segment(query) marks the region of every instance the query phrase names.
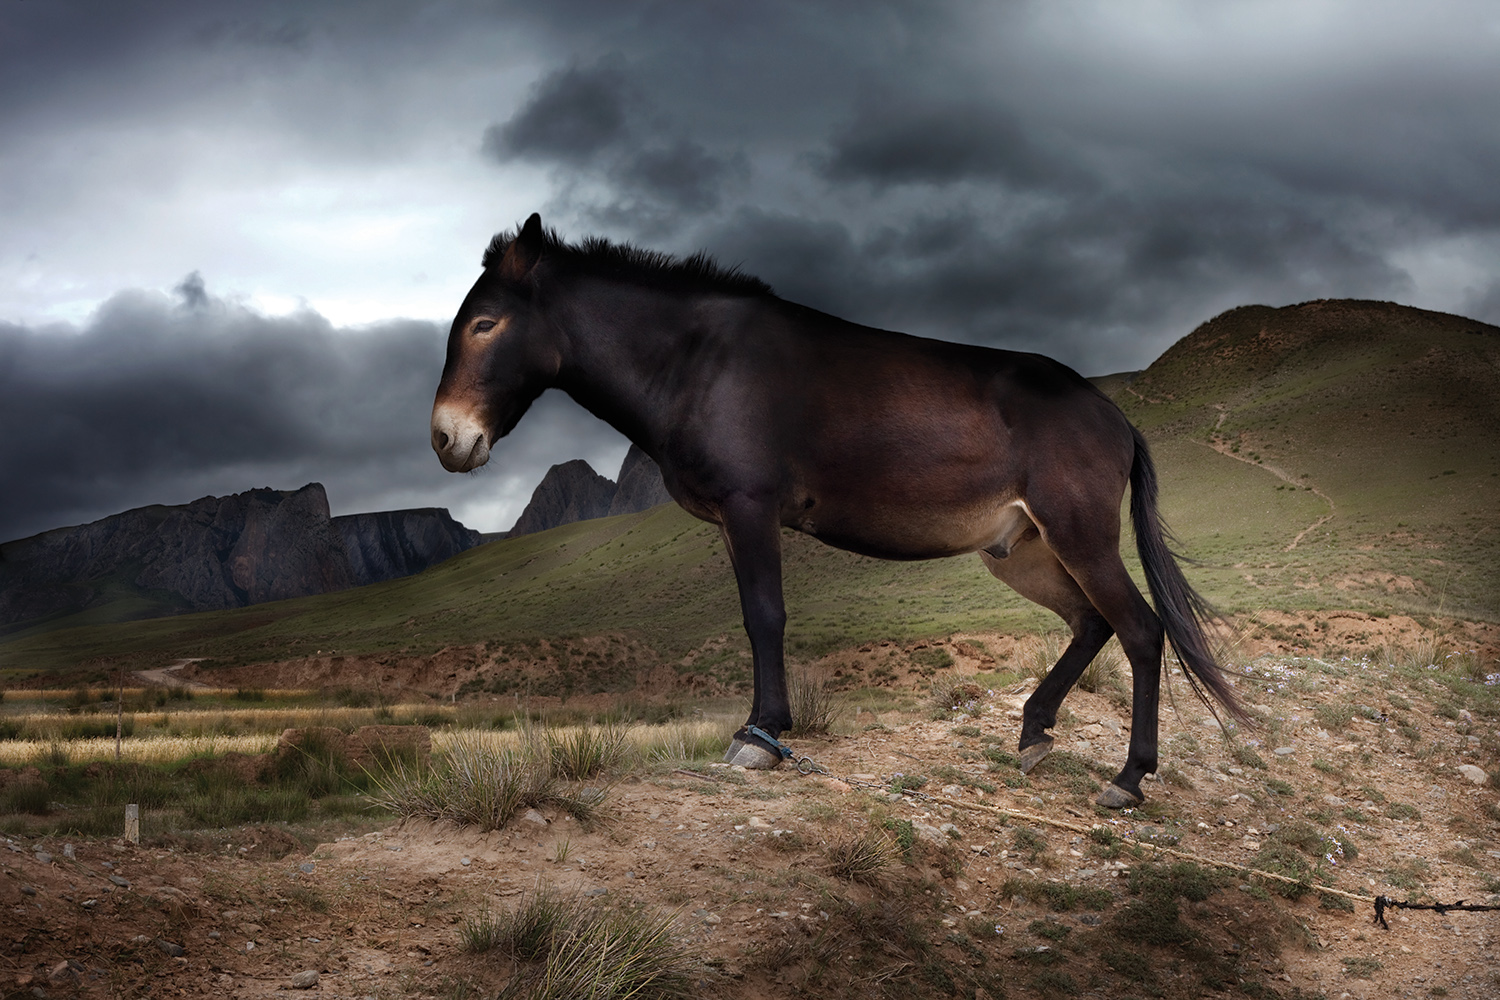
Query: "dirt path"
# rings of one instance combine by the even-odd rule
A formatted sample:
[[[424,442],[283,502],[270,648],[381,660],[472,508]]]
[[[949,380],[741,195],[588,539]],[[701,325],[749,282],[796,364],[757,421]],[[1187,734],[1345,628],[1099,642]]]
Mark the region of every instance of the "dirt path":
[[[1217,434],[1229,412],[1227,407],[1219,406],[1219,416],[1214,427],[1214,435],[1208,443],[1200,442],[1220,454],[1268,472],[1284,482],[1298,488],[1306,488],[1328,504],[1330,512],[1321,516],[1294,536],[1283,551],[1293,551],[1307,534],[1331,520],[1336,514],[1336,506],[1329,496],[1311,483],[1296,479],[1289,473],[1264,461],[1256,461],[1233,452],[1230,443]]]
[[[164,687],[177,687],[192,690],[210,690],[209,685],[177,676],[178,672],[190,664],[198,662],[203,658],[181,658],[161,668],[134,671],[135,678],[146,685]]]

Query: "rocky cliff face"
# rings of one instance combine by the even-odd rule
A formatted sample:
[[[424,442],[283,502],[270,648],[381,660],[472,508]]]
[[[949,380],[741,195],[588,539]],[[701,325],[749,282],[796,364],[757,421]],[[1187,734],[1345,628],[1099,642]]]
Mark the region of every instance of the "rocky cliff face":
[[[513,537],[542,531],[581,520],[638,512],[671,500],[656,462],[632,444],[621,467],[618,484],[598,474],[583,460],[574,460],[552,467],[535,490],[529,503],[508,535]]]
[[[608,512],[610,516],[643,511],[660,504],[672,502],[672,498],[666,489],[660,469],[649,456],[632,444],[625,457],[618,477],[616,490]]]
[[[481,534],[454,520],[445,508],[421,508],[404,510],[348,515],[333,518],[333,524],[342,537],[356,585],[363,585],[414,574],[481,543]]]
[[[206,497],[187,505],[142,507],[80,526],[59,529],[0,545],[0,629],[111,604],[110,618],[135,618],[227,608],[334,591],[421,570],[478,543],[478,534],[463,528],[442,510],[399,511],[332,519],[324,487],[315,482],[295,491],[259,489],[224,497]]]

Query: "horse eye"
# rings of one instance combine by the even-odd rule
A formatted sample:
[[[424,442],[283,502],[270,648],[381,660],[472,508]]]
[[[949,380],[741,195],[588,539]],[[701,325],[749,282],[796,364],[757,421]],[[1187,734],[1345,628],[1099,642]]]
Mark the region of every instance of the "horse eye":
[[[495,321],[485,320],[478,320],[474,326],[474,333],[486,333],[493,329],[496,325]]]

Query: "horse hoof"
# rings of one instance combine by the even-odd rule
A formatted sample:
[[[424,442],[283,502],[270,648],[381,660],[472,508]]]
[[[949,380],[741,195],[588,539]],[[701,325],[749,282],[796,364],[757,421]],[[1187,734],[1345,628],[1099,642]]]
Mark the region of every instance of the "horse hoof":
[[[1144,802],[1143,797],[1129,792],[1115,784],[1111,783],[1105,786],[1095,801],[1097,805],[1111,809],[1117,809],[1137,806]]]
[[[1044,741],[1033,744],[1021,750],[1018,759],[1019,768],[1022,774],[1027,774],[1050,753],[1054,744],[1053,739],[1049,738]]]
[[[769,770],[778,767],[782,762],[782,756],[763,747],[756,741],[743,741],[735,740],[725,756],[725,762],[756,770]]]

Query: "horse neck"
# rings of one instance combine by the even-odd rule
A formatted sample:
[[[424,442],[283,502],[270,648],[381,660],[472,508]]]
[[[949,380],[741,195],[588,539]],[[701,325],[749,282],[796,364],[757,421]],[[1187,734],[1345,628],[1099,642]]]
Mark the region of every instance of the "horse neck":
[[[568,343],[555,384],[586,409],[652,453],[666,431],[667,407],[662,395],[664,385],[675,381],[664,376],[683,363],[685,345],[692,335],[696,305],[692,298],[640,286],[576,278],[558,299],[554,313]]]

